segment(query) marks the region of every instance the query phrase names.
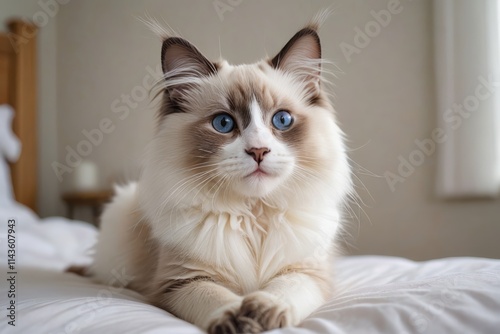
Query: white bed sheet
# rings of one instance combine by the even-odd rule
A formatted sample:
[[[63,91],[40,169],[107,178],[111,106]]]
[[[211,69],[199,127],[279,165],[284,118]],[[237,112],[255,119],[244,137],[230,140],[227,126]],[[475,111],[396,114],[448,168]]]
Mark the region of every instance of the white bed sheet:
[[[274,330],[269,333],[477,333],[500,333],[500,260],[476,258],[452,258],[421,262],[415,262],[400,258],[373,256],[341,258],[336,265],[335,276],[337,290],[335,297],[307,318],[300,327]],[[97,231],[88,225],[59,218],[47,219],[42,223],[36,221],[36,216],[21,210],[18,214],[18,254],[17,316],[15,329],[8,325],[5,315],[1,313],[0,333],[203,333],[198,328],[156,307],[146,304],[140,295],[127,289],[115,289],[94,283],[87,279],[73,274],[61,272],[61,268],[76,262],[85,263],[89,254],[84,251],[95,239]],[[0,233],[2,261],[0,267],[4,273],[8,270],[5,265],[5,227]],[[1,279],[2,313],[6,313],[7,280]],[[12,209],[8,212],[0,210],[0,220],[13,216]]]

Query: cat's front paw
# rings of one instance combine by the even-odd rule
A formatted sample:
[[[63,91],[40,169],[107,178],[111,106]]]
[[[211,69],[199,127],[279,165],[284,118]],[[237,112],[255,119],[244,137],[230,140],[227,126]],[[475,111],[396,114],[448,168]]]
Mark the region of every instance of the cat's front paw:
[[[230,304],[228,304],[214,311],[211,315],[208,323],[207,330],[208,334],[223,334],[227,333],[230,334],[237,333],[236,329],[235,320],[235,316],[240,308],[242,300],[240,300]]]
[[[232,308],[227,309],[224,313],[213,320],[208,327],[208,334],[221,334],[260,333],[267,330],[285,327],[292,325],[292,319],[290,306],[271,294],[261,291],[259,291],[246,296],[243,300],[240,307],[236,309]]]
[[[261,291],[257,291],[244,298],[240,309],[236,317],[238,321],[243,325],[239,327],[245,332],[256,333],[256,332],[250,330],[258,326],[252,327],[246,325],[257,323],[260,327],[260,331],[262,331],[290,326],[292,325],[292,315],[290,306],[276,297],[268,293]],[[251,329],[248,331],[244,330]]]
[[[209,326],[207,330],[208,334],[225,334],[256,333],[260,333],[265,330],[258,322],[253,319],[239,317],[237,311],[226,311],[221,317],[213,321]]]

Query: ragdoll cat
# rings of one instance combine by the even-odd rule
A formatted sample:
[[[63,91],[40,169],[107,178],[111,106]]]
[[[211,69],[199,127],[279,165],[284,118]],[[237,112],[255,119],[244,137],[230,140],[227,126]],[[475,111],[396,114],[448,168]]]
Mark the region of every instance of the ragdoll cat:
[[[341,210],[351,187],[350,171],[340,130],[336,123],[333,108],[324,90],[321,77],[322,68],[321,49],[316,22],[297,32],[275,57],[247,65],[231,65],[224,61],[213,62],[204,57],[196,47],[180,37],[164,36],[160,57],[165,77],[161,88],[162,100],[156,132],[148,150],[142,174],[138,182],[117,189],[117,195],[102,215],[102,228],[93,264],[87,272],[104,283],[113,285],[123,284],[142,293],[155,305],[212,333],[255,333],[270,329],[296,325],[329,298],[332,289],[330,265],[341,226]]]

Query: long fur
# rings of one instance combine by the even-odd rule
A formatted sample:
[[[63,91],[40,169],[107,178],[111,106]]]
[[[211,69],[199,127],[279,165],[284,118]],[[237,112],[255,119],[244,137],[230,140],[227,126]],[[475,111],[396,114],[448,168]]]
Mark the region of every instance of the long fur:
[[[233,65],[220,61],[205,69],[207,62],[189,42],[173,43],[171,30],[150,24],[163,38],[166,56],[163,60],[165,74],[157,87],[165,102],[161,108],[158,129],[149,147],[142,175],[138,182],[117,189],[117,195],[102,216],[102,231],[97,245],[94,263],[88,272],[98,280],[113,285],[126,285],[146,295],[152,303],[213,333],[259,332],[264,330],[298,324],[330,296],[330,263],[338,245],[337,237],[342,227],[342,211],[346,198],[352,189],[349,166],[343,142],[343,135],[336,122],[333,108],[324,89],[319,39],[315,31],[326,14],[322,14],[297,35],[289,48],[285,48],[275,65],[269,58],[250,65]],[[222,112],[232,115],[237,127],[231,134],[216,133],[210,119]],[[281,132],[272,127],[272,117],[278,110],[288,110],[295,119],[289,130]],[[245,151],[252,147],[267,147],[270,151],[259,166],[268,174],[253,176],[258,163]]]

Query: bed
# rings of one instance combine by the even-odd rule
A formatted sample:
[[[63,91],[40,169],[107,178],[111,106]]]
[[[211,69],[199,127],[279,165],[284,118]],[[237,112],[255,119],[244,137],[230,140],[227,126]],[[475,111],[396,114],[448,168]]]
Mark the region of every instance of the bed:
[[[36,50],[35,35],[15,47],[6,34],[0,34],[0,104],[8,103],[15,109],[14,130],[24,146],[19,161],[12,165],[12,182],[16,200],[9,204],[0,203],[0,267],[3,274],[0,285],[1,333],[203,333],[200,329],[156,307],[147,304],[142,296],[125,288],[113,288],[95,283],[89,279],[63,270],[71,265],[86,265],[92,256],[89,250],[97,238],[98,230],[89,224],[58,217],[40,219],[35,213],[36,187],[36,135],[36,103],[35,96]],[[334,266],[335,296],[310,316],[297,328],[276,329],[272,333],[497,333],[500,329],[500,260],[462,257],[419,262],[394,257],[366,256],[351,257],[347,256],[338,260]],[[11,21],[10,32],[20,36],[23,31],[34,31],[32,25],[19,21]],[[15,235],[15,256],[13,265],[8,253],[11,237]],[[9,324],[13,299],[15,307],[15,326]],[[118,281],[123,278],[117,273]]]
[[[395,257],[360,256],[342,258],[336,263],[335,270],[336,292],[333,298],[304,321],[300,327],[275,330],[269,333],[399,333],[498,333],[500,328],[500,261],[480,258],[454,258],[417,262]],[[98,232],[93,226],[59,218],[51,218],[40,221],[22,206],[0,213],[1,221],[13,216],[19,217],[17,235],[19,249],[17,284],[19,295],[16,306],[18,314],[15,330],[7,325],[3,313],[0,333],[203,333],[198,328],[169,314],[163,310],[147,304],[139,294],[125,288],[112,288],[97,284],[86,278],[62,271],[71,264],[86,264],[89,260],[88,249],[95,240]],[[1,297],[6,296],[8,287],[2,278]],[[5,259],[5,247],[1,247],[1,259]],[[4,246],[5,234],[4,228],[0,234]],[[2,260],[2,272],[8,272]],[[2,304],[1,308],[4,313],[6,308]]]

